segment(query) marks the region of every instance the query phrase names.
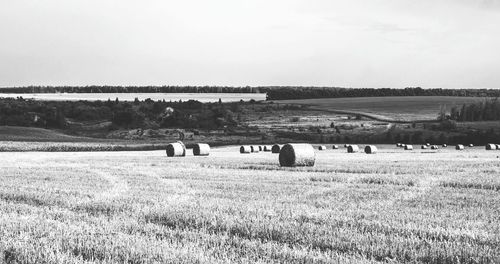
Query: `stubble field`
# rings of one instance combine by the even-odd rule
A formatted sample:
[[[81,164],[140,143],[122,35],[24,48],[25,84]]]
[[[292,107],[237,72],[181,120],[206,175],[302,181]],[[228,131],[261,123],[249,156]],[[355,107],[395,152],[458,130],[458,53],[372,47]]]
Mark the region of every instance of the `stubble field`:
[[[239,154],[237,146],[213,149],[210,157],[167,158],[163,151],[130,152],[27,153],[0,153],[0,259],[8,263],[402,263],[500,263],[500,151],[486,151],[482,148],[470,148],[460,152],[453,149],[404,151],[391,146],[381,146],[377,155],[349,154],[343,149],[317,152],[316,166],[308,168],[279,168],[277,153]]]

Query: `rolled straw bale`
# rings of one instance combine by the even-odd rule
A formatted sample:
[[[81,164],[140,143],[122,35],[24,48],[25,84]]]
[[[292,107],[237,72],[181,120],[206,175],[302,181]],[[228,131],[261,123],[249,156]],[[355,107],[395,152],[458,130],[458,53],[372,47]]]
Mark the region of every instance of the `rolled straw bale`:
[[[472,144],[467,145],[470,147],[474,147],[474,145]]]
[[[455,149],[458,150],[464,150],[465,149],[464,145],[459,144],[457,145],[456,145]]]
[[[199,144],[195,144],[193,148],[193,152],[194,156],[208,156],[210,152],[210,146],[207,144],[201,143],[197,143]]]
[[[318,150],[323,151],[321,150],[326,150],[327,149],[326,146],[320,146],[319,145]]]
[[[333,144],[332,149],[339,149],[339,146],[338,145],[334,145]]]
[[[263,146],[258,146],[259,151],[263,151]]]
[[[178,142],[168,144],[166,148],[166,152],[168,157],[184,157],[186,154],[186,148],[184,144],[180,141],[176,141]]]
[[[494,144],[487,144],[486,146],[486,150],[496,150],[496,145]]]
[[[447,144],[442,144],[442,147],[445,148],[447,147]]]
[[[263,147],[265,148],[263,150],[266,152],[271,152],[272,150],[272,146],[267,145]]]
[[[367,146],[366,145],[364,150],[366,154],[373,154],[377,153],[378,150],[376,146],[370,145]]]
[[[315,162],[315,152],[313,146],[309,144],[299,144],[291,143],[283,146],[280,151],[279,158],[280,166],[286,167],[309,166],[314,166]]]
[[[421,149],[427,149],[429,147],[427,145],[423,145],[422,144]]]
[[[357,145],[349,145],[347,149],[348,153],[354,153],[359,152],[359,146]]]
[[[248,154],[252,152],[251,147],[249,146],[241,146],[240,149],[240,153],[243,154]]]
[[[402,144],[401,143],[397,143],[396,146],[397,147],[402,147]]]
[[[259,146],[251,146],[251,152],[254,153],[258,153],[259,151]]]
[[[405,150],[413,150],[413,145],[405,145]]]
[[[436,145],[432,145],[431,148],[432,150],[436,150],[440,148]]]
[[[280,154],[281,146],[277,144],[276,144],[272,146],[272,153],[278,154],[279,152]]]

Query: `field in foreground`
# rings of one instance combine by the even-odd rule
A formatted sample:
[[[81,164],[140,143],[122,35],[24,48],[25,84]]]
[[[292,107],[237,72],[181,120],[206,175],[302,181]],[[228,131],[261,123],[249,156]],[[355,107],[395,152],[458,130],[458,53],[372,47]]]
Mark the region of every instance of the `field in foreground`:
[[[500,263],[500,151],[486,151],[482,148],[471,148],[461,152],[450,149],[405,152],[390,146],[382,146],[378,155],[346,154],[344,149],[317,152],[317,166],[310,168],[278,168],[276,154],[265,153],[240,155],[235,147],[216,148],[209,157],[166,158],[163,151],[136,152],[24,153],[0,153],[0,256],[8,263],[255,263],[381,263],[390,262],[433,263]]]
[[[471,103],[484,101],[488,98],[481,97],[461,97],[439,96],[414,96],[410,97],[367,97],[345,98],[306,99],[300,100],[292,100],[274,101],[281,103],[300,104],[310,106],[320,110],[332,111],[336,110],[367,114],[380,118],[390,120],[410,121],[417,120],[436,120],[441,106],[446,106],[448,113],[452,107],[456,106],[460,108],[464,103]]]

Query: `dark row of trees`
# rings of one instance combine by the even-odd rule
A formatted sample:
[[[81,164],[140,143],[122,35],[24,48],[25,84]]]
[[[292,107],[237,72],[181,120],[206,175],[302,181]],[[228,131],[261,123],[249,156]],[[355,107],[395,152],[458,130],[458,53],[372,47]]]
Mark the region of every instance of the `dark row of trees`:
[[[452,107],[450,113],[450,119],[458,121],[495,121],[500,120],[500,100],[498,98],[487,100],[480,102],[468,104],[465,104],[460,108],[456,106]]]
[[[326,88],[304,87],[276,87],[265,89],[268,100],[279,100],[302,99],[327,98],[360,97],[374,97],[397,96],[449,96],[472,97],[500,97],[500,89],[443,89],[439,88],[429,89],[425,89],[418,87],[411,87],[402,89],[386,88]]]
[[[262,93],[259,87],[238,87],[216,86],[30,86],[28,87],[10,87],[0,88],[0,93]]]
[[[177,102],[156,101],[150,100],[130,102],[122,102],[117,100],[99,101],[80,101],[76,102],[58,101],[44,101],[26,100],[20,98],[16,99],[0,99],[0,125],[37,127],[62,129],[68,128],[71,123],[78,122],[94,122],[111,121],[114,128],[182,128],[219,129],[238,125],[240,106],[241,102],[228,104],[214,103],[203,104],[197,101]]]

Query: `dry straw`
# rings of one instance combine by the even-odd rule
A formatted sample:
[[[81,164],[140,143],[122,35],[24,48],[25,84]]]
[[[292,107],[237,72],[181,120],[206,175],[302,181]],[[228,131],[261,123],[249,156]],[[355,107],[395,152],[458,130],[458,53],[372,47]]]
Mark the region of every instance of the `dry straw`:
[[[333,144],[332,149],[339,149],[339,146],[338,145],[334,145]]]
[[[278,154],[279,152],[280,154],[281,146],[277,144],[276,144],[272,146],[272,153]]]
[[[259,151],[259,146],[251,146],[251,152],[256,153],[260,152]]]
[[[376,154],[378,150],[376,146],[370,145],[367,146],[366,145],[364,150],[366,154]]]
[[[310,166],[314,166],[315,162],[315,152],[313,146],[309,144],[298,144],[290,143],[292,144],[287,144],[282,147],[279,154],[279,158],[280,166],[287,167]]]
[[[197,143],[199,144],[195,144],[193,148],[193,152],[194,156],[209,156],[210,150],[210,146],[207,144],[201,143]]]
[[[436,145],[432,145],[431,148],[432,150],[436,150],[440,148]]]
[[[464,150],[465,149],[464,145],[458,144],[460,145],[456,145],[455,149],[458,150]]]
[[[413,145],[405,145],[405,150],[413,150]]]
[[[240,153],[243,154],[248,154],[252,152],[251,147],[249,146],[241,146],[240,149]]]
[[[267,145],[263,147],[265,148],[263,150],[266,152],[271,152],[272,150],[272,146]]]
[[[427,145],[423,145],[422,144],[421,149],[427,149],[429,147]]]
[[[319,145],[318,150],[322,151],[327,149],[326,146],[320,146]]]
[[[348,153],[355,153],[359,152],[359,146],[357,145],[349,145],[347,148]]]
[[[182,157],[186,156],[186,148],[182,141],[176,141],[178,142],[168,144],[166,148],[166,152],[168,157]]]
[[[497,149],[495,144],[487,144],[486,146],[486,150],[496,150]]]

